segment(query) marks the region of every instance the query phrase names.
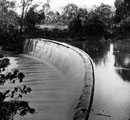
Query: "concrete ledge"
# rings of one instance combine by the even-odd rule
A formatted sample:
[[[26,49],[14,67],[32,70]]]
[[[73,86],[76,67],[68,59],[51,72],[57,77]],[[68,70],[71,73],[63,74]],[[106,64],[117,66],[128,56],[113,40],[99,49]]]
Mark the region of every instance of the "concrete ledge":
[[[50,40],[42,39],[29,39],[25,41],[24,52],[24,54],[26,54],[34,56],[42,60],[43,59],[47,60],[48,61],[56,67],[62,74],[66,76],[67,79],[72,81],[72,85],[73,83],[75,85],[77,89],[79,88],[78,84],[81,84],[82,90],[79,89],[80,90],[75,91],[76,89],[73,90],[76,92],[77,92],[77,94],[73,99],[74,101],[72,109],[73,109],[73,118],[75,120],[88,120],[90,111],[91,111],[92,104],[94,92],[95,79],[94,76],[94,68],[93,63],[91,59],[86,53],[81,50],[77,48],[67,44],[54,41]],[[83,84],[82,86],[81,82],[82,80]]]

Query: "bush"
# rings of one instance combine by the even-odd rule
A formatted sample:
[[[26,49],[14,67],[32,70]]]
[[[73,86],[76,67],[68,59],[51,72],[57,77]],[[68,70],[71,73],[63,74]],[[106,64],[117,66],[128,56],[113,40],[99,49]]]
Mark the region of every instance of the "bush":
[[[14,120],[14,116],[17,114],[18,114],[22,116],[26,115],[27,113],[31,113],[31,114],[35,113],[35,109],[31,108],[28,103],[29,102],[19,100],[23,97],[23,95],[31,92],[31,88],[26,86],[27,85],[20,86],[22,85],[15,87],[11,89],[6,88],[6,90],[5,91],[1,91],[0,94],[0,120]],[[8,82],[10,84],[15,84],[16,81],[22,82],[24,77],[26,76],[21,72],[18,71],[20,70],[14,69],[16,70],[12,70],[10,71],[6,70],[8,65],[10,64],[9,59],[7,58],[2,57],[1,61],[0,62],[0,85],[3,86],[4,86],[4,84]]]

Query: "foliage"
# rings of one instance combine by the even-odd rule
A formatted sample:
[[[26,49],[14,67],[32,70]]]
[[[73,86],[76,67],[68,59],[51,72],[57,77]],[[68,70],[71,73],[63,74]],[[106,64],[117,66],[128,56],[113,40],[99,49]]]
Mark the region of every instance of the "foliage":
[[[98,17],[100,21],[101,21],[105,24],[108,29],[109,29],[109,28],[111,24],[111,22],[113,15],[112,7],[108,5],[102,3],[99,7],[96,7],[96,9],[94,11]]]
[[[48,11],[48,13],[46,13],[46,23],[52,23],[54,21],[55,17],[55,13],[52,11]]]
[[[40,23],[39,14],[34,11],[36,9],[32,7],[31,7],[28,12],[27,12],[25,16],[24,21],[25,26],[26,26],[30,29],[35,27],[36,23]]]
[[[78,8],[77,16],[83,21],[85,20],[88,15],[88,13],[87,9],[83,8],[85,9],[81,8]]]
[[[85,28],[85,32],[87,32],[87,35],[90,36],[103,36],[105,31],[105,27],[106,27],[104,23],[101,21],[100,21],[98,17],[94,17],[94,18],[88,20],[86,25]]]
[[[69,30],[75,32],[73,33],[78,33],[82,32],[82,26],[83,28],[82,23],[82,21],[78,15],[77,17],[73,19],[74,20],[70,22],[69,25]]]
[[[45,19],[45,14],[43,10],[40,10],[38,16],[38,18],[40,22],[41,25],[42,23]]]
[[[62,16],[61,14],[62,18],[62,22],[66,24],[70,23],[68,22],[71,21],[75,18],[76,18],[78,10],[78,6],[72,3],[71,4],[67,4],[64,8],[62,12]]]
[[[18,20],[18,16],[16,12],[14,10],[15,4],[16,3],[5,0],[1,0],[0,3],[0,17],[1,15],[0,20],[0,46],[1,44],[3,49],[3,46],[7,46],[7,44],[9,45],[10,43],[14,41],[14,39],[16,39],[18,35],[17,32],[18,34],[19,25]]]
[[[88,31],[90,35],[92,31],[93,35],[95,31],[95,36],[98,36],[96,35],[100,36],[104,35],[109,34],[112,32],[112,26],[110,26],[114,23],[112,23],[113,15],[112,7],[108,5],[104,4],[101,4],[101,5],[97,7],[89,12],[87,22],[88,26],[87,29],[91,28],[89,29],[93,30],[90,32],[88,29]]]
[[[31,4],[33,0],[21,0],[21,6],[20,6],[22,10],[21,16],[20,19],[20,34],[22,34],[23,30],[24,22],[24,18],[29,8],[29,7]]]
[[[60,14],[57,10],[56,12],[51,10],[50,1],[51,0],[46,0],[46,3],[43,3],[41,11],[36,8],[40,5],[36,4],[34,5],[32,4],[33,0],[21,0],[20,6],[21,10],[21,15],[20,13],[19,17],[15,11],[14,12],[15,2],[10,2],[6,0],[1,0],[0,3],[0,39],[1,39],[0,44],[4,44],[4,48],[9,48],[6,46],[14,46],[15,50],[18,48],[16,44],[15,45],[15,41],[17,44],[22,45],[22,42],[16,42],[17,41],[22,41],[23,39],[23,35],[26,39],[26,37],[34,37],[53,38],[51,39],[60,37],[64,38],[79,37],[83,36],[84,37],[101,36],[105,36],[105,38],[109,38],[114,34],[116,35],[114,36],[121,35],[127,33],[127,35],[130,31],[130,4],[129,0],[116,0],[115,3],[115,9],[114,9],[110,6],[102,3],[102,4],[88,11],[87,8],[82,8],[72,3],[66,4]],[[57,26],[58,25],[67,25],[69,29],[65,29],[65,31],[57,30],[48,31],[48,30],[43,31],[38,29],[39,28],[35,26],[41,25],[42,24],[52,24]]]
[[[0,103],[0,120],[14,120],[15,118],[13,117],[17,114],[20,114],[18,115],[23,116],[29,113],[34,114],[35,113],[35,109],[31,108],[28,103],[29,102],[23,101],[7,101]]]
[[[126,0],[116,0],[115,3],[115,8],[116,8],[114,21],[116,25],[116,31],[118,31],[118,34],[122,35],[123,34],[127,34],[125,35],[129,34],[130,30],[129,31],[130,27],[130,1]]]
[[[90,11],[89,12],[85,9],[79,8],[78,9],[77,13],[75,14],[75,18],[73,18],[69,24],[69,29],[70,31],[74,31],[78,33],[78,31],[81,35],[83,32],[83,35],[88,36],[102,36],[107,35],[105,34],[111,31],[112,18],[113,12],[111,6],[103,4],[100,4],[102,5],[96,7]]]
[[[13,10],[14,5],[15,3],[7,1],[8,0],[1,0],[0,3],[0,17],[1,15],[0,20],[0,29],[4,32],[8,32],[12,31],[13,28],[14,30],[18,28],[18,19],[17,21],[18,16],[16,12],[14,11]]]
[[[31,88],[26,86],[26,85],[22,86],[18,86],[13,89],[14,88],[10,89],[6,89],[6,90],[2,92],[1,90],[0,95],[0,119],[3,120],[14,120],[14,116],[17,114],[21,115],[22,116],[27,114],[28,113],[33,113],[31,114],[35,113],[35,109],[31,108],[28,103],[29,102],[23,101],[18,100],[20,99],[24,96],[23,95],[31,92]],[[22,81],[25,76],[22,72],[18,72],[20,71],[16,69],[9,72],[8,71],[6,68],[6,67],[11,64],[10,63],[8,58],[3,58],[5,57],[1,56],[2,58],[0,62],[0,85],[2,85],[2,86],[6,83],[15,84],[16,81],[22,82]]]
[[[45,15],[49,12],[50,8],[50,0],[47,0],[46,3],[44,3],[42,7],[43,7],[43,11],[45,12]]]
[[[126,17],[124,16],[128,13],[125,5],[124,0],[116,0],[115,3],[115,9],[116,7],[115,16],[115,23],[119,23],[123,17]]]
[[[36,29],[37,31],[36,26],[36,25],[41,23],[45,18],[44,12],[42,11],[41,11],[38,13],[35,9],[35,7],[31,7],[27,13],[26,14],[24,20],[25,33],[29,34],[27,35],[36,34]]]

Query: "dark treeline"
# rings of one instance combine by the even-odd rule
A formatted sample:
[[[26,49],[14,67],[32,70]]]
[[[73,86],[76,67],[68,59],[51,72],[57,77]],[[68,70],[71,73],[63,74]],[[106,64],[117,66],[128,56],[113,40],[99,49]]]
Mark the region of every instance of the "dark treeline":
[[[35,38],[43,38],[54,39],[58,40],[62,38],[62,40],[76,40],[80,41],[85,40],[88,38],[97,37],[104,37],[105,39],[112,38],[117,38],[115,39],[129,37],[130,27],[130,2],[127,0],[116,0],[115,2],[115,6],[110,6],[102,3],[100,6],[94,6],[93,8],[89,9],[85,8],[81,8],[76,5],[72,3],[70,3],[63,7],[62,11],[58,12],[58,11],[55,12],[51,10],[50,3],[50,1],[48,0],[44,4],[40,4],[41,8],[42,9],[38,9],[39,5],[37,4],[33,4],[33,0],[21,0],[20,5],[18,6],[16,7],[16,3],[15,1],[11,2],[7,0],[1,0],[0,3],[0,45],[1,45],[3,49],[14,50],[21,49],[23,40],[26,38],[34,37]],[[18,7],[22,10],[19,12],[15,12],[17,7]],[[48,27],[43,27],[46,26]]]

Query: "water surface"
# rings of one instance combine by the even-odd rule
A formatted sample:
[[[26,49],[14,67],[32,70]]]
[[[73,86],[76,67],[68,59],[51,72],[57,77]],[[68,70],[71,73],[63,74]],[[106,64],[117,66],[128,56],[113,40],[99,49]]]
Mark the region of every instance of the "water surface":
[[[108,43],[104,49],[100,49],[101,47],[95,50],[92,50],[88,51],[91,57],[92,57],[95,64],[95,76],[96,80],[95,87],[95,91],[93,105],[89,120],[128,120],[130,117],[130,51],[129,46],[130,44],[127,44],[127,46],[123,43],[122,42],[118,42],[118,43],[108,45]]]

